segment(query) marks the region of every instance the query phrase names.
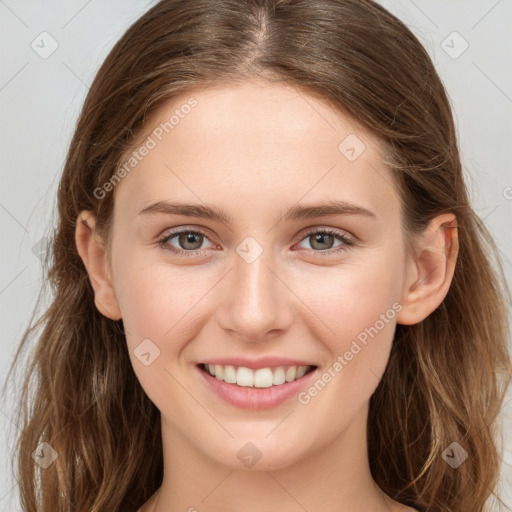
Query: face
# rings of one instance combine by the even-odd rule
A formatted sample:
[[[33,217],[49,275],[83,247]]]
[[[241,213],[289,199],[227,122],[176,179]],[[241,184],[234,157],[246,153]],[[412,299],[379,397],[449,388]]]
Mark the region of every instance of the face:
[[[278,469],[304,458],[341,438],[353,419],[363,414],[386,366],[394,334],[407,265],[399,200],[380,140],[356,122],[304,92],[281,85],[242,84],[218,86],[177,97],[159,109],[149,124],[156,129],[179,110],[172,129],[153,131],[151,147],[132,171],[116,186],[111,245],[111,271],[114,290],[127,335],[127,345],[135,373],[148,396],[161,412],[164,436],[185,439],[207,458],[232,467],[240,467],[239,450],[250,441],[263,455],[259,469]],[[223,213],[224,217],[191,215],[195,209],[172,210],[170,202]],[[217,377],[210,376],[200,364],[218,365]],[[294,379],[293,366],[306,366],[304,376]],[[192,108],[183,108],[192,97],[198,103]],[[238,384],[223,381],[238,378]]]

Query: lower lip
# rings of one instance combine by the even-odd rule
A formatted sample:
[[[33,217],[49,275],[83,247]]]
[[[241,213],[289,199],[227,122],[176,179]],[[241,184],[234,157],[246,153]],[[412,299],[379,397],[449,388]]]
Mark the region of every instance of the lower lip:
[[[199,366],[195,366],[205,384],[221,398],[228,403],[241,408],[257,410],[275,407],[285,402],[298,393],[308,385],[313,376],[317,373],[318,367],[304,375],[304,376],[294,381],[282,384],[282,385],[265,388],[245,387],[234,384],[229,384],[212,376],[203,370]]]

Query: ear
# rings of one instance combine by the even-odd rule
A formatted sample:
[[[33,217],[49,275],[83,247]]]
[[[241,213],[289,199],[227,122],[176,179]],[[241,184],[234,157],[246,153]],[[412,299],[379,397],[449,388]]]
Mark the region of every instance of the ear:
[[[102,315],[114,320],[119,320],[122,316],[116,299],[112,282],[108,259],[106,256],[106,248],[103,241],[96,231],[96,223],[94,214],[90,211],[84,209],[80,214],[77,220],[75,235],[75,240],[78,252],[86,268],[95,296],[95,303],[96,307]]]
[[[408,268],[402,292],[402,309],[397,315],[397,324],[410,325],[418,323],[424,319],[440,305],[448,292],[454,274],[458,250],[458,240],[456,218],[454,214],[448,213],[435,217],[415,243],[414,254],[409,256]]]

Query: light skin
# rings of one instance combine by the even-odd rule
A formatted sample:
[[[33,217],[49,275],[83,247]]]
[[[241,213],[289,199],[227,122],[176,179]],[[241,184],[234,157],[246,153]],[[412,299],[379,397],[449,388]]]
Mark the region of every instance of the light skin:
[[[76,243],[94,289],[97,309],[106,317],[123,320],[131,362],[142,387],[161,412],[164,465],[164,484],[142,508],[141,512],[207,511],[212,512],[277,510],[281,512],[318,511],[413,511],[384,495],[371,476],[366,445],[366,425],[369,401],[387,365],[396,323],[412,325],[427,317],[444,299],[453,276],[458,244],[454,215],[447,213],[435,218],[409,251],[405,243],[400,204],[392,172],[385,164],[385,148],[374,134],[315,97],[291,87],[254,82],[225,84],[185,94],[164,104],[150,121],[155,128],[193,95],[199,104],[116,186],[110,254],[96,231],[93,212],[82,211],[76,229]],[[305,359],[325,372],[366,327],[370,327],[397,302],[402,307],[326,387],[305,406],[295,398],[267,410],[248,411],[224,402],[199,380],[196,365],[207,358],[241,356],[255,358],[267,355]],[[223,208],[232,218],[230,223],[206,218],[138,212],[156,202],[167,200]],[[357,213],[278,221],[291,207],[342,200],[372,212],[374,216]],[[177,255],[159,246],[158,240],[175,228],[206,231],[187,243],[177,236],[165,242],[179,251],[202,251],[196,256]],[[249,264],[235,250],[250,235],[264,249],[259,257]],[[353,162],[337,147],[352,133],[367,147]],[[244,466],[236,454],[247,442],[253,443],[263,456],[251,469]],[[148,337],[161,354],[146,367],[133,352]],[[328,236],[322,241],[307,231],[329,229],[354,240],[352,245]]]

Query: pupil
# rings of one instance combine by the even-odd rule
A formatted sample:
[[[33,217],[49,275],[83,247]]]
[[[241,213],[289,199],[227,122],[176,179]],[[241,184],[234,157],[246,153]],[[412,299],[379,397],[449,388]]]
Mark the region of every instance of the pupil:
[[[332,240],[332,235],[326,234],[316,234],[318,235],[314,235],[314,243],[311,245],[315,248],[324,249],[327,247],[315,247],[316,242],[320,242],[320,244],[324,243],[325,244],[326,243],[324,239],[327,238],[331,238]]]
[[[201,242],[198,243],[200,244],[196,247],[187,247],[186,244],[190,243],[194,246],[194,239],[198,236],[194,233],[188,233],[184,235],[182,235],[182,239],[180,241],[183,247],[183,243],[184,244],[184,248],[192,249],[196,249],[201,246]],[[197,245],[197,240],[196,243]]]

